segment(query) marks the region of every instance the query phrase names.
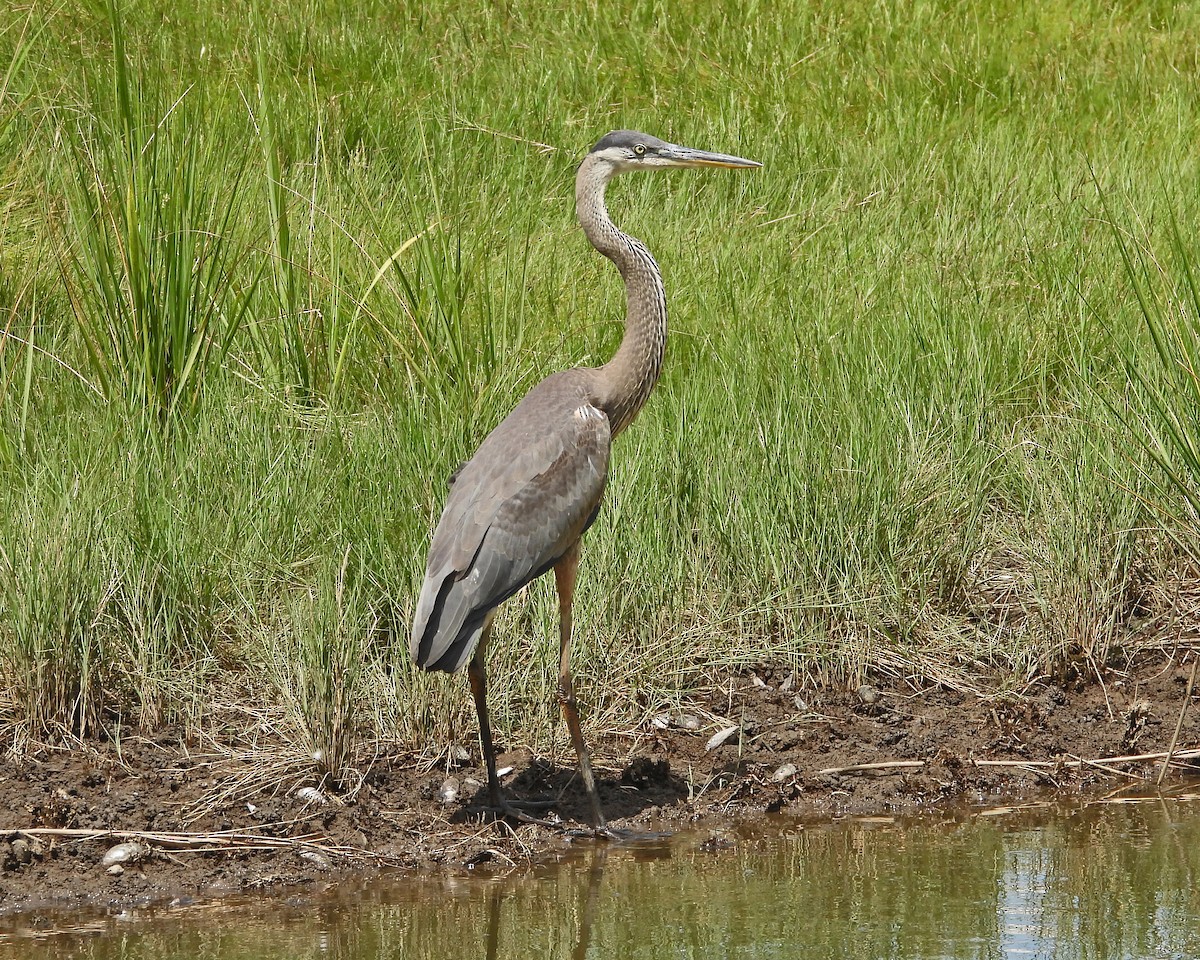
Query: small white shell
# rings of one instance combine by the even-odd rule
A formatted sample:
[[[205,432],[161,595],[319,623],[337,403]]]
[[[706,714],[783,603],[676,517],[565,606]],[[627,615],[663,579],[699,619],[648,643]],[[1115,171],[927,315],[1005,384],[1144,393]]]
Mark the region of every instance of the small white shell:
[[[150,848],[147,844],[136,841],[131,841],[118,844],[110,848],[101,859],[101,867],[107,869],[115,865],[136,863],[146,858],[150,853]]]
[[[300,847],[296,853],[299,858],[311,863],[319,869],[327,869],[331,868],[332,864],[330,860],[326,855],[319,851],[308,847]]]
[[[713,735],[706,744],[706,752],[710,752],[718,748],[741,729],[737,726],[730,726]]]
[[[305,804],[320,805],[327,803],[327,799],[323,793],[317,788],[310,786],[305,786],[297,789],[294,793],[295,798]]]
[[[458,796],[461,788],[459,782],[456,778],[451,777],[445,780],[437,792],[437,797],[440,802],[444,804],[449,804],[454,802]]]

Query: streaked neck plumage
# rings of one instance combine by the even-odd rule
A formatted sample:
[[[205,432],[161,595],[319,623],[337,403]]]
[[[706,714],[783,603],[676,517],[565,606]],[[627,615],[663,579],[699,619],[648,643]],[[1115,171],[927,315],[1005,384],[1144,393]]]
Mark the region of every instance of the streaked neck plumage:
[[[597,405],[608,415],[613,437],[630,424],[647,400],[660,374],[665,351],[667,324],[665,293],[658,264],[643,243],[621,231],[610,218],[604,200],[605,187],[612,174],[611,165],[590,155],[581,163],[576,180],[577,214],[585,234],[594,247],[617,266],[625,283],[627,304],[624,336],[617,352],[608,363],[596,369],[594,385]]]

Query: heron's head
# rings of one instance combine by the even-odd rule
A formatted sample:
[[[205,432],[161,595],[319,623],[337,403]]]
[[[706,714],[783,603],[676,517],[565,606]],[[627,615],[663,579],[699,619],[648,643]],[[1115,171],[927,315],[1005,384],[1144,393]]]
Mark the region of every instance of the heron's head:
[[[734,156],[676,145],[637,131],[621,130],[611,132],[599,140],[587,156],[593,163],[609,165],[612,174],[643,170],[694,167],[756,168],[762,165],[758,162]]]

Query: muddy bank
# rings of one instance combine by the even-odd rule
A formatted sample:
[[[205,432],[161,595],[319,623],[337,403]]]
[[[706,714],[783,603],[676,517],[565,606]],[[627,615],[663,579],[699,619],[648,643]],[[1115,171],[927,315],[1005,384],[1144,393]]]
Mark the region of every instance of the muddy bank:
[[[649,718],[641,729],[596,743],[600,788],[606,812],[616,828],[659,829],[747,809],[827,816],[907,812],[956,799],[982,805],[1011,802],[1048,787],[1072,791],[1135,788],[1158,775],[1157,755],[1169,749],[1191,671],[1192,659],[1157,654],[1088,682],[1040,683],[1019,696],[982,698],[954,690],[865,687],[851,691],[798,690],[787,671],[765,668],[735,676],[681,710]],[[365,780],[349,802],[289,784],[288,793],[254,781],[232,761],[197,756],[168,735],[56,752],[0,770],[0,914],[51,904],[143,902],[294,884],[323,884],[350,873],[383,869],[432,870],[515,863],[552,853],[574,841],[557,829],[491,823],[484,813],[477,751],[454,769],[429,769],[406,755],[381,756],[364,768]],[[552,760],[517,749],[500,757],[507,787],[516,796],[557,796],[550,818],[586,822],[586,797],[576,780],[570,752]],[[1176,749],[1194,752],[1200,744],[1200,691],[1194,691]],[[1172,765],[1165,784],[1200,775],[1199,766]],[[87,831],[133,831],[154,836],[86,836]],[[122,840],[132,844],[107,862],[102,857]]]

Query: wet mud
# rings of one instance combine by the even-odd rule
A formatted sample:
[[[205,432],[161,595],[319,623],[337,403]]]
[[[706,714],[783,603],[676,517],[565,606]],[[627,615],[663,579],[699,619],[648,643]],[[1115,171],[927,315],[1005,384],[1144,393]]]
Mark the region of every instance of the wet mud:
[[[84,744],[0,767],[0,915],[53,906],[182,902],[232,891],[324,886],[343,877],[386,870],[423,872],[507,866],[551,855],[580,840],[589,809],[570,752],[550,759],[522,750],[503,751],[499,761],[511,796],[555,799],[547,815],[569,829],[497,822],[487,814],[485,776],[476,749],[458,763],[431,766],[401,752],[374,757],[352,797],[254,779],[229,758],[216,763],[166,733],[155,738]],[[904,813],[951,802],[986,806],[1014,802],[1049,788],[1069,792],[1141,789],[1156,779],[1173,737],[1191,673],[1191,657],[1156,653],[1122,670],[1065,682],[1041,682],[1015,696],[986,696],[941,688],[913,689],[901,683],[840,691],[799,689],[788,670],[766,667],[731,676],[682,708],[648,718],[639,730],[594,744],[603,806],[614,828],[636,831],[705,827],[742,812],[783,811],[812,817]],[[1167,769],[1166,785],[1200,777],[1200,691],[1194,691],[1176,744],[1183,757]]]

